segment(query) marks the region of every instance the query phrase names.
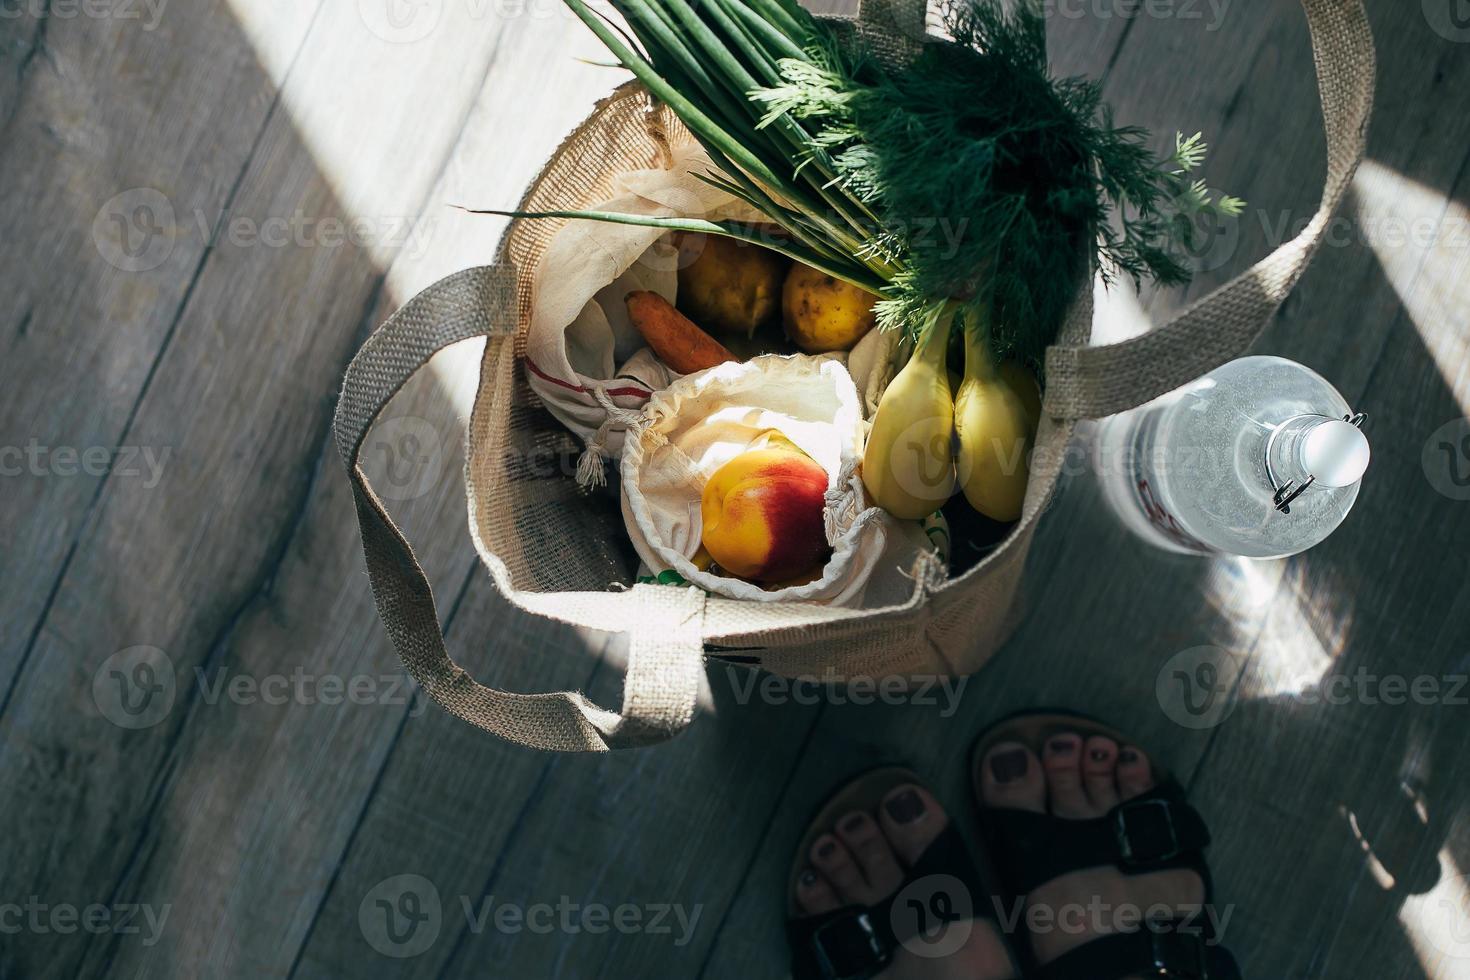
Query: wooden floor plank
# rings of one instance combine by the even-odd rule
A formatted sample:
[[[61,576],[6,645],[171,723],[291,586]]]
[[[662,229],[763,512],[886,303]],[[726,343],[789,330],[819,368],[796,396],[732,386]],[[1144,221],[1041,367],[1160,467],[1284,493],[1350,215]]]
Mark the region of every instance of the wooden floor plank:
[[[365,770],[330,756],[292,760],[288,777],[323,790],[322,805],[298,815],[273,781],[250,782],[254,759],[282,754],[277,728],[293,712],[207,702],[194,668],[286,677],[324,662],[343,676],[389,665],[362,583],[350,578],[356,553],[348,502],[328,436],[332,393],[382,291],[381,261],[395,250],[392,222],[421,214],[494,54],[499,22],[454,23],[422,45],[392,43],[370,34],[355,5],[331,5],[314,27],[241,185],[230,220],[240,236],[223,236],[208,256],[176,333],[138,410],[134,431],[145,444],[178,446],[166,479],[149,491],[114,481],[106,488],[1,725],[6,822],[21,839],[52,830],[69,842],[64,852],[20,843],[0,873],[0,892],[170,904],[185,920],[156,946],[48,935],[14,953],[18,973],[70,975],[85,951],[89,971],[117,956],[129,971],[284,969],[309,920],[279,895],[305,893],[310,883],[272,874],[263,853],[292,860],[286,841],[315,854],[312,833],[345,834],[371,780],[373,753]],[[176,705],[152,728],[127,732],[109,721],[93,698],[93,676],[113,652],[141,643],[166,651],[177,679]],[[358,731],[382,731],[381,752],[404,709],[317,712],[326,730],[347,723],[339,754],[356,748]],[[312,220],[367,218],[375,224],[355,243],[335,237],[328,224],[301,225],[285,242],[248,235],[299,215]],[[325,553],[302,525],[319,508],[328,508],[343,531]],[[451,551],[464,569],[464,538],[455,534]],[[238,933],[241,902],[256,915]],[[221,769],[221,758],[239,759],[244,770]],[[360,661],[352,636],[372,651]],[[329,577],[324,554],[338,556]],[[318,733],[302,744],[331,743]]]
[[[1257,975],[1421,978],[1459,975],[1467,949],[1457,944],[1458,961],[1434,944],[1453,941],[1445,919],[1426,914],[1421,897],[1436,887],[1451,888],[1469,859],[1463,832],[1452,832],[1465,805],[1455,706],[1323,702],[1312,682],[1357,684],[1357,675],[1448,678],[1464,672],[1465,617],[1444,613],[1465,608],[1466,509],[1433,490],[1420,461],[1424,443],[1444,422],[1464,415],[1470,392],[1464,373],[1467,269],[1465,150],[1469,120],[1442,112],[1443,94],[1469,83],[1470,60],[1409,8],[1378,5],[1372,10],[1382,78],[1369,155],[1342,222],[1265,344],[1322,369],[1371,420],[1375,457],[1357,507],[1342,530],[1325,544],[1289,563],[1287,588],[1249,657],[1240,704],[1218,732],[1198,787],[1220,830],[1216,851],[1222,893],[1237,901],[1247,972]],[[1464,891],[1435,898],[1464,906]]]
[[[162,349],[176,333],[180,308],[196,280],[214,219],[231,205],[240,176],[275,102],[274,82],[220,0],[215,2],[168,5],[157,19],[138,3],[138,19],[50,14],[50,5],[16,4],[0,20],[6,84],[0,103],[0,166],[8,185],[0,201],[0,261],[11,287],[0,293],[0,445],[26,451],[23,464],[8,458],[0,511],[8,546],[0,563],[0,705],[11,691],[19,665],[36,644],[36,633],[71,553],[109,480],[152,490],[179,445],[144,441],[129,425]],[[257,0],[273,25],[267,61],[290,63],[318,4]]]

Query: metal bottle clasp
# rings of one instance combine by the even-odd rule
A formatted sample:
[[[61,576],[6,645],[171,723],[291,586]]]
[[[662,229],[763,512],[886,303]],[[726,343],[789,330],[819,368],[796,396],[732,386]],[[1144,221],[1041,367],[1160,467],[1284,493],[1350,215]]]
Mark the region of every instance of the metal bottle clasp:
[[[1271,462],[1270,443],[1268,442],[1266,457],[1266,470],[1274,491],[1273,500],[1276,509],[1283,514],[1290,514],[1290,504],[1315,482],[1315,476],[1309,474],[1307,479],[1298,486],[1294,480],[1288,480],[1282,484],[1278,484]],[[1365,413],[1358,412],[1353,414],[1344,416],[1343,420],[1360,429],[1367,417]]]

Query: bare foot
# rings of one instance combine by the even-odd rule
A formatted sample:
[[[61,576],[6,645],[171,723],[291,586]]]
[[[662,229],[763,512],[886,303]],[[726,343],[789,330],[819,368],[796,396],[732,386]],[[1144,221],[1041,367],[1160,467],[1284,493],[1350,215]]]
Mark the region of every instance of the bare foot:
[[[1041,760],[1021,743],[1001,742],[986,752],[980,793],[987,806],[1047,813],[1066,819],[1087,820],[1103,816],[1121,802],[1133,799],[1155,787],[1149,760],[1138,747],[1117,745],[1111,738],[1064,733],[1049,737]],[[1111,866],[1068,873],[1043,885],[1024,897],[1027,929],[1037,962],[1043,965],[1100,936],[1139,929],[1142,920],[1199,914],[1207,893],[1201,876],[1194,871],[1180,868],[1129,876]]]
[[[874,813],[854,812],[838,818],[835,834],[826,834],[816,839],[808,856],[811,865],[800,874],[797,886],[797,902],[805,914],[816,915],[850,905],[875,906],[899,890],[906,872],[949,823],[948,815],[928,791],[918,785],[903,785],[889,793]],[[968,930],[968,936],[957,950],[938,957],[932,951],[945,948],[943,931],[922,946],[910,943],[897,949],[891,966],[880,975],[880,980],[1006,980],[1020,974],[996,925],[987,918],[946,925],[945,930]],[[972,897],[982,911],[990,899],[986,894]]]

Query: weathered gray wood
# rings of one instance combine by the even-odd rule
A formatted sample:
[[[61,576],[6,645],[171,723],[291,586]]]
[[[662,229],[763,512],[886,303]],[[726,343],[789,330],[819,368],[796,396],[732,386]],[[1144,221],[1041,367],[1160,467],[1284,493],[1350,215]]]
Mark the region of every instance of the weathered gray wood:
[[[1312,705],[1286,695],[1317,681],[1357,674],[1443,677],[1464,672],[1465,619],[1445,614],[1464,609],[1466,506],[1435,493],[1420,466],[1420,449],[1442,422],[1465,414],[1466,263],[1470,256],[1462,206],[1443,202],[1464,200],[1467,119],[1439,111],[1437,93],[1466,85],[1470,57],[1434,34],[1418,8],[1379,4],[1372,10],[1383,79],[1370,149],[1371,162],[1357,182],[1349,215],[1261,346],[1318,367],[1373,419],[1375,460],[1356,510],[1338,536],[1287,566],[1288,579],[1255,643],[1237,648],[1250,657],[1239,706],[1218,732],[1197,783],[1205,804],[1216,817],[1221,893],[1238,903],[1247,971],[1258,976],[1457,976],[1465,967],[1434,945],[1448,940],[1445,919],[1434,920],[1417,901],[1440,873],[1451,880],[1466,866],[1465,837],[1452,831],[1464,803],[1463,737],[1455,707],[1363,703]],[[1389,889],[1375,879],[1352,826],[1367,836],[1396,880]],[[1439,248],[1422,248],[1412,241],[1425,217]],[[1429,825],[1421,825],[1402,783],[1423,798]],[[1432,900],[1465,904],[1448,880]]]
[[[262,706],[210,705],[192,675],[196,667],[265,676],[326,667],[342,677],[391,669],[362,580],[354,580],[350,509],[328,438],[331,397],[381,291],[380,265],[395,249],[381,232],[443,204],[428,197],[494,55],[500,23],[451,14],[433,45],[391,44],[369,35],[356,5],[331,5],[317,19],[240,183],[232,219],[369,218],[378,222],[367,245],[329,239],[326,227],[311,226],[304,244],[224,239],[209,253],[132,426],[143,444],[178,446],[166,479],[151,491],[109,482],[1,722],[7,825],[58,828],[68,837],[64,854],[22,845],[4,861],[3,894],[45,893],[53,901],[168,902],[182,918],[158,946],[45,934],[13,953],[19,973],[69,975],[79,963],[94,972],[115,955],[130,971],[248,973],[262,965],[281,973],[310,921],[274,890],[297,865],[287,844],[317,855],[316,835],[345,834],[374,769],[342,764],[366,739],[350,726],[325,772],[300,761],[256,786],[217,760],[283,756],[275,726],[293,713]],[[117,729],[92,702],[92,675],[115,650],[142,643],[166,650],[180,682],[176,704],[164,722],[140,732]],[[346,719],[390,738],[404,711],[391,705],[378,712],[315,708],[327,729]],[[315,508],[329,508],[344,532],[331,537],[338,560],[329,576],[304,520]],[[275,847],[284,864],[222,890],[213,885],[239,872],[232,855],[253,855],[256,846]],[[326,792],[326,801],[287,821],[267,803],[290,800],[291,779]],[[54,779],[53,767],[85,745],[85,779]],[[444,535],[462,575],[463,537]],[[287,832],[278,843],[261,840],[261,826]],[[217,878],[200,872],[212,862],[224,863]],[[327,479],[341,495],[316,493]],[[318,731],[299,744],[320,744]]]
[[[436,711],[395,704],[208,703],[193,675],[366,677],[388,702],[397,665],[372,609],[346,489],[325,431],[329,392],[363,330],[437,276],[488,257],[499,225],[443,206],[508,201],[609,78],[566,54],[599,55],[581,27],[546,5],[507,21],[491,4],[446,4],[426,37],[387,50],[364,34],[353,3],[313,11],[251,4],[168,13],[169,45],[82,20],[49,26],[60,61],[32,51],[33,20],[7,21],[27,66],[17,86],[0,90],[1,158],[37,207],[5,197],[7,296],[26,332],[0,341],[0,445],[26,442],[46,405],[58,432],[79,445],[151,440],[176,452],[158,488],[84,480],[6,483],[7,548],[0,565],[5,657],[17,665],[42,608],[47,619],[0,721],[0,901],[169,903],[171,917],[157,946],[132,937],[26,934],[0,942],[0,976],[782,976],[781,906],[791,849],[812,809],[848,775],[889,760],[918,767],[964,821],[970,811],[963,762],[973,734],[1004,711],[1039,703],[1075,704],[1127,727],[1189,780],[1214,824],[1221,898],[1236,908],[1231,937],[1252,976],[1412,978],[1459,976],[1435,903],[1464,901],[1458,878],[1468,870],[1461,709],[1451,706],[1315,705],[1283,696],[1325,673],[1464,674],[1467,505],[1433,493],[1419,465],[1424,440],[1469,405],[1465,116],[1445,111],[1470,71],[1470,49],[1435,35],[1417,4],[1371,3],[1383,79],[1371,157],[1351,203],[1363,228],[1406,216],[1438,222],[1434,245],[1328,246],[1261,345],[1318,366],[1369,414],[1376,458],[1357,511],[1329,543],[1292,562],[1241,567],[1160,556],[1127,538],[1102,511],[1090,478],[1072,479],[1038,539],[1027,588],[1032,614],[1013,643],[950,704],[800,706],[778,685],[746,702],[747,677],[712,665],[712,704],[686,736],[658,750],[603,758],[546,757],[507,747]],[[1143,307],[1157,316],[1244,266],[1315,206],[1321,148],[1304,26],[1296,6],[1239,0],[1214,17],[1160,19],[1121,3],[1106,17],[1053,15],[1051,52],[1058,71],[1104,74],[1121,119],[1159,131],[1202,128],[1215,144],[1210,180],[1252,201],[1237,238],[1187,296],[1145,294]],[[444,355],[391,405],[367,465],[383,480],[408,434],[436,440],[424,495],[392,504],[435,582],[451,648],[480,679],[520,690],[579,687],[615,703],[622,641],[536,624],[504,609],[465,541],[456,438],[474,383],[474,344]],[[231,247],[130,275],[55,258],[90,246],[92,216],[121,178],[172,176],[169,197],[256,218],[292,214],[415,218],[427,250]],[[92,674],[111,652],[141,642],[167,649],[181,680],[175,707],[155,728],[126,732],[98,716]],[[1204,643],[1231,650],[1245,666],[1230,717],[1213,731],[1182,730],[1160,707],[1154,684],[1171,654]],[[557,903],[677,905],[700,916],[683,945],[668,933],[497,931],[494,909]],[[412,873],[432,882],[442,902],[436,938],[422,954],[401,959],[374,948],[360,918],[383,881]],[[73,93],[112,83],[120,106],[76,124]],[[38,336],[43,307],[30,301],[59,276],[75,288],[47,292],[56,324]],[[135,60],[187,84],[126,84]],[[230,118],[241,90],[256,113],[254,130]],[[116,337],[96,324],[110,310],[129,311]],[[46,598],[72,541],[79,543],[53,601]],[[58,384],[88,395],[61,405]]]
[[[24,559],[0,563],[0,703],[11,691],[19,664],[35,650],[37,631],[74,546],[95,514],[105,482],[136,486],[153,481],[152,469],[113,451],[121,447],[146,448],[167,466],[177,444],[147,441],[132,428],[133,412],[161,352],[176,336],[181,310],[195,284],[211,223],[235,201],[238,180],[274,104],[275,84],[221,2],[169,5],[156,21],[143,4],[132,5],[138,19],[118,16],[45,15],[51,4],[14,4],[0,20],[0,74],[7,80],[0,101],[0,168],[7,186],[0,198],[0,260],[9,285],[0,295],[0,446],[46,449],[6,479],[0,509],[8,547]],[[270,63],[290,63],[317,4],[261,0],[257,11],[273,25],[263,56]],[[125,221],[134,255],[125,250],[116,220]],[[101,455],[84,465],[68,453]]]

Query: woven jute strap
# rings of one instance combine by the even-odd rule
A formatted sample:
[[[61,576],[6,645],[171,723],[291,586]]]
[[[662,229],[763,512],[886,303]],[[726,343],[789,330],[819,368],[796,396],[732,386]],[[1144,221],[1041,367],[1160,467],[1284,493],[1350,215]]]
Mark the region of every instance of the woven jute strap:
[[[1251,269],[1200,299],[1160,328],[1138,337],[1106,346],[1054,346],[1046,356],[1047,387],[1044,407],[1053,418],[1096,418],[1124,411],[1188,383],[1246,351],[1293,288],[1318,248],[1334,212],[1345,195],[1364,152],[1374,93],[1376,62],[1370,30],[1361,0],[1302,0],[1309,26],[1325,126],[1327,151],[1326,179],[1318,211],[1300,234],[1256,263]]]
[[[515,323],[491,323],[491,311],[515,311],[515,271],[507,264],[467,269],[444,279],[416,296],[374,333],[349,366],[335,414],[334,431],[339,451],[350,475],[368,571],[378,611],[405,666],[428,695],[449,712],[493,734],[528,747],[562,751],[600,751],[662,742],[683,730],[692,720],[703,672],[703,619],[705,596],[698,590],[640,584],[622,597],[631,634],[622,712],[600,708],[575,691],[528,695],[501,691],[478,684],[448,656],[430,584],[412,549],[368,483],[360,464],[361,446],[376,416],[405,382],[439,349],[468,338],[514,332]]]
[[[884,66],[899,68],[913,60],[922,51],[922,45],[930,39],[927,29],[927,0],[862,0],[854,17],[833,16],[824,19],[834,23],[850,22],[861,39],[865,50]]]

